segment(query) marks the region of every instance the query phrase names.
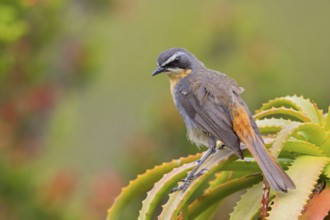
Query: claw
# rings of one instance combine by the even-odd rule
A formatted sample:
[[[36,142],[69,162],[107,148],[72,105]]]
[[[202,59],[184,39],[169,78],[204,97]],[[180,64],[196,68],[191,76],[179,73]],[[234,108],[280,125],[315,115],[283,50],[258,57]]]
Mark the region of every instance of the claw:
[[[201,160],[199,159],[193,162],[199,164]]]
[[[193,176],[193,180],[194,179],[202,175],[209,170],[206,168],[202,168],[204,169],[201,169],[198,173]]]
[[[220,150],[224,148],[225,146],[225,144],[220,144],[222,145],[218,147],[218,150]]]
[[[178,182],[182,182],[184,183],[180,186],[176,187],[171,190],[171,193],[178,191],[180,191],[185,192],[186,190],[189,186],[192,181],[197,178],[204,174],[204,173],[209,170],[205,168],[203,169],[202,169],[197,173],[194,175],[189,175],[184,179],[183,179]]]
[[[186,179],[182,185],[174,188],[171,190],[171,193],[178,191],[180,191],[185,192],[186,190],[189,186],[191,181],[187,179]]]
[[[198,163],[195,168],[191,171],[185,179],[180,181],[181,183],[183,180],[183,184],[180,186],[176,187],[171,190],[171,194],[172,193],[176,191],[180,191],[184,192],[189,186],[192,181],[200,176],[206,172],[208,170],[206,168],[202,169],[199,172],[198,170],[200,167],[210,155],[214,153],[216,150],[215,141],[214,144],[210,145],[211,146],[207,152],[203,155],[201,159],[197,161]]]

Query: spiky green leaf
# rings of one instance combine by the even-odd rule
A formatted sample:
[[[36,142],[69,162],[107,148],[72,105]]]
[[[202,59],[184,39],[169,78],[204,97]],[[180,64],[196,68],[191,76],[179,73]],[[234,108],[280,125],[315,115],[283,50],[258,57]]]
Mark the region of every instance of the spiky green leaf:
[[[271,148],[270,149],[271,154],[276,157],[278,156],[282,149],[285,143],[285,141],[289,139],[289,138],[300,125],[301,127],[301,123],[296,122],[292,122],[292,123],[286,126],[278,133],[276,138],[275,139]]]
[[[280,108],[291,109],[297,112],[301,112],[304,115],[310,119],[308,121],[304,120],[302,121],[306,122],[310,121],[316,123],[321,123],[322,121],[322,110],[318,109],[316,104],[312,102],[308,99],[306,99],[301,96],[300,97],[296,96],[288,96],[284,97],[276,98],[272,100],[271,100],[266,103],[264,103],[260,109],[256,111],[257,115],[262,112],[267,110],[271,110],[273,108],[282,109]]]
[[[200,167],[200,171],[201,170],[206,168],[208,171],[199,177],[195,179],[191,183],[187,190],[183,192],[181,191],[177,191],[171,194],[170,195],[168,200],[164,206],[163,204],[163,209],[159,219],[166,220],[175,219],[178,214],[184,206],[189,199],[202,183],[206,181],[211,175],[220,170],[228,163],[233,161],[237,159],[236,156],[233,156],[233,152],[229,149],[225,148],[210,156],[208,160]]]
[[[262,176],[260,175],[249,175],[251,176],[246,176],[238,178],[232,180],[222,184],[215,188],[207,191],[201,196],[192,203],[188,208],[188,219],[194,219],[209,208],[211,204],[218,203],[216,202],[220,201],[227,196],[231,194],[244,189],[262,180]]]
[[[115,220],[120,218],[121,214],[122,214],[129,203],[135,198],[142,193],[146,191],[153,186],[154,182],[158,181],[165,173],[167,173],[173,169],[182,165],[188,163],[197,159],[200,157],[200,153],[196,155],[192,155],[185,158],[181,158],[177,160],[173,160],[170,162],[157,166],[150,170],[148,170],[143,174],[139,175],[135,180],[131,181],[127,186],[123,188],[120,194],[115,200],[113,204],[109,210],[108,209],[108,214],[107,219]]]
[[[287,140],[284,145],[283,150],[286,151],[302,154],[314,156],[325,156],[325,153],[317,146],[316,145],[306,141],[293,139],[291,140]]]
[[[290,100],[285,97],[281,97],[273,99],[272,99],[267,102],[262,104],[261,108],[256,111],[256,113],[273,108],[277,108],[282,107],[291,108],[297,111],[299,111],[301,110],[298,105],[291,100]]]
[[[273,117],[277,115],[281,115],[282,116],[284,115],[299,121],[304,122],[311,122],[311,119],[306,115],[303,112],[292,109],[290,108],[281,107],[277,108],[273,108],[264,110],[259,112],[255,115],[254,116],[255,119],[261,119],[267,117]]]
[[[262,182],[261,182],[257,184],[248,189],[241,197],[239,201],[237,203],[233,211],[230,215],[230,220],[245,219],[254,219],[254,217],[260,213],[261,206],[262,188]]]
[[[211,190],[217,187],[232,178],[232,172],[230,171],[222,171],[224,172],[219,172],[215,174],[215,179],[209,182],[209,187],[205,190]],[[195,220],[199,220],[212,219],[214,215],[215,215],[218,208],[222,201],[223,200],[221,200],[210,205],[209,208],[197,217],[196,216]]]
[[[256,122],[258,127],[261,133],[275,133],[280,131],[283,127],[288,125],[289,124],[293,122],[290,120],[279,118],[262,118],[264,119],[256,120]]]
[[[322,121],[322,111],[319,109],[318,109],[316,104],[308,99],[306,99],[301,96],[302,97],[294,96],[286,96],[285,99],[290,100],[296,104],[296,107],[297,105],[300,111],[301,111],[310,118],[313,123],[318,123],[319,125]]]
[[[325,116],[324,123],[324,127],[326,130],[330,130],[330,106],[329,106],[327,114]]]
[[[170,172],[164,175],[154,186],[147,194],[147,195],[146,199],[142,202],[142,208],[139,215],[138,219],[141,220],[147,220],[152,218],[152,216],[153,212],[159,203],[163,198],[165,195],[169,193],[174,184],[176,184],[179,180],[184,178],[187,174],[188,170],[193,168],[194,164],[194,162],[190,162],[192,163],[185,164],[180,167],[174,169]]]
[[[324,173],[330,180],[330,163],[328,163],[324,169]]]
[[[326,155],[330,157],[330,133],[329,131],[327,132],[328,136],[324,142],[320,145],[320,147],[326,154]]]

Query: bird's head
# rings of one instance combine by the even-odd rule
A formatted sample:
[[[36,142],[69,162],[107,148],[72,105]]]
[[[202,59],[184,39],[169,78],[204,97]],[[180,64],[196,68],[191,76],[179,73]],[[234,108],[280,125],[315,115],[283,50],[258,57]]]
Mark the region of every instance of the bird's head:
[[[195,65],[200,63],[195,56],[188,51],[184,49],[180,48],[171,48],[161,53],[158,58],[157,63],[157,67],[152,74],[152,76],[154,76],[160,73],[166,73],[172,75],[179,75],[183,73],[190,72]]]

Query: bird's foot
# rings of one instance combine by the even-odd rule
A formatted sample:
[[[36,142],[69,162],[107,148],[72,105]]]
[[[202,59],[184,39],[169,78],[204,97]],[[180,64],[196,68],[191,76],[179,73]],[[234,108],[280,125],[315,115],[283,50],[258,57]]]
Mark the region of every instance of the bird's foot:
[[[198,172],[196,174],[191,172],[186,178],[181,180],[182,181],[179,181],[184,183],[180,186],[176,187],[171,190],[171,193],[178,191],[180,191],[185,192],[186,190],[189,186],[192,181],[197,178],[204,174],[207,170],[205,167],[204,169],[202,169]]]
[[[199,160],[196,160],[193,162],[199,164],[201,161],[201,159],[197,159]]]
[[[225,146],[225,144],[221,144],[218,148],[218,150],[220,150],[224,148]]]
[[[175,188],[173,188],[171,192],[179,191],[179,190],[183,192],[186,190],[192,181],[202,175],[207,170],[206,168],[199,170],[199,169],[204,162],[206,161],[209,156],[216,152],[216,142],[211,140],[209,141],[212,141],[212,146],[210,143],[210,147],[206,153],[204,154],[203,155],[200,160],[196,161],[197,163],[196,167],[192,170],[184,180],[182,185]]]

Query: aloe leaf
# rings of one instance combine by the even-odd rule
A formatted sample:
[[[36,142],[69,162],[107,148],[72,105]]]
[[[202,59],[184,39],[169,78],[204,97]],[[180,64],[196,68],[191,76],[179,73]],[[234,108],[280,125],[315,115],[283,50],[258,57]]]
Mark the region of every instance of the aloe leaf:
[[[243,194],[238,202],[235,207],[233,211],[230,215],[230,220],[245,219],[252,219],[259,213],[261,208],[262,188],[262,182],[257,183],[259,184],[254,185],[250,188]]]
[[[162,213],[160,214],[159,219],[165,220],[168,219],[175,219],[180,211],[189,199],[202,183],[206,181],[211,175],[220,170],[228,163],[233,161],[237,159],[237,158],[230,149],[224,148],[211,155],[200,168],[200,170],[207,168],[207,170],[204,174],[197,178],[192,181],[187,190],[183,192],[179,191],[173,193],[169,195],[169,199],[163,207]]]
[[[205,192],[202,196],[198,197],[188,208],[188,219],[194,219],[199,215],[208,209],[210,204],[213,204],[218,202],[229,195],[233,193],[244,189],[262,180],[262,176],[260,175],[248,175],[250,176],[246,176],[231,180]]]
[[[325,153],[318,147],[316,145],[306,141],[300,140],[287,140],[284,145],[283,150],[286,151],[313,156],[325,156]]]
[[[256,120],[257,125],[261,133],[274,133],[278,132],[285,126],[293,122],[290,120],[279,118],[263,118],[265,119]]]
[[[328,163],[325,168],[324,170],[324,174],[329,178],[330,178],[330,163]]]
[[[159,203],[167,193],[169,193],[171,189],[171,187],[179,181],[177,180],[183,179],[187,174],[188,170],[193,168],[194,164],[194,162],[186,164],[185,164],[180,167],[174,169],[170,172],[164,175],[154,186],[147,194],[147,195],[146,199],[142,202],[142,208],[139,215],[138,219],[141,220],[146,220],[151,219],[153,212]]]
[[[296,130],[296,134],[297,133],[305,138],[305,140],[314,144],[318,146],[321,146],[326,140],[329,136],[329,133],[324,130],[320,125],[312,123],[304,123]]]
[[[267,102],[263,104],[262,104],[261,108],[256,111],[256,113],[273,108],[283,107],[295,109],[294,110],[300,111],[301,110],[298,105],[291,100],[290,100],[285,97],[280,97],[278,98],[272,99]]]
[[[248,158],[246,156],[244,160],[238,160],[228,164],[225,166],[224,166],[223,170],[238,171],[258,172],[260,172],[260,169],[258,165],[254,159],[252,158]]]
[[[261,119],[267,117],[272,117],[276,115],[284,115],[289,116],[297,120],[304,122],[311,122],[311,119],[306,115],[302,112],[296,110],[283,107],[278,107],[280,108],[274,108],[268,109],[261,111],[254,115],[254,118],[257,119]]]
[[[271,154],[276,157],[278,156],[282,149],[284,144],[286,141],[294,132],[300,125],[301,127],[301,123],[296,122],[292,122],[290,125],[286,126],[278,133],[276,138],[275,139],[271,148],[270,149]]]
[[[221,200],[220,202],[212,204],[207,210],[195,218],[193,219],[196,220],[201,220],[214,219],[214,216],[218,213],[216,213],[219,207],[223,201]]]
[[[296,106],[298,106],[300,110],[301,111],[310,118],[312,122],[321,124],[320,123],[322,122],[322,112],[321,110],[317,108],[317,105],[309,100],[302,97],[294,96],[286,96],[285,99],[290,100],[296,104]]]
[[[324,126],[326,130],[330,130],[330,112],[329,114],[330,110],[330,106],[329,105],[328,111],[325,117],[325,121],[324,119],[325,123],[324,121]]]
[[[330,156],[330,132],[328,132],[328,136],[326,140],[321,144],[320,148],[325,152],[327,156]]]
[[[279,132],[278,132],[277,136],[274,141],[272,147],[270,148],[270,152],[275,156],[277,156],[281,151],[285,143],[289,138],[291,136],[293,136],[303,141],[307,141],[317,146],[320,146],[325,143],[325,142],[329,136],[330,135],[326,132],[325,132],[323,128],[317,124],[311,123],[304,123],[292,122],[292,123],[286,126]],[[328,155],[327,149],[321,147],[321,150]]]
[[[223,183],[227,181],[231,178],[232,174],[231,170],[226,172],[220,172],[215,174],[215,179],[211,181],[210,180],[209,187],[205,190],[211,190],[215,188]],[[215,203],[211,204],[210,204],[209,208],[197,217],[193,219],[198,220],[212,219],[214,215],[215,215],[218,208],[222,201],[222,200]]]
[[[233,173],[229,171],[225,172],[221,171],[222,172],[219,172],[215,174],[215,178],[209,182],[209,186],[207,190],[213,189],[217,187],[219,185],[227,181],[231,178],[232,174]]]
[[[234,171],[232,172],[235,174],[240,173],[244,173],[244,175],[251,173],[261,172],[260,168],[256,162],[254,158],[245,158],[245,160],[238,160],[231,163],[229,163],[225,166],[224,166],[222,170]],[[292,162],[292,159],[286,158],[278,158],[277,161],[284,169],[288,167]],[[236,177],[240,177],[238,176],[236,175]]]
[[[272,100],[271,100],[266,103],[264,103],[260,109],[255,112],[258,114],[263,111],[272,109],[273,108],[279,108],[283,107],[288,109],[292,108],[294,110],[302,113],[307,116],[310,120],[312,122],[317,123],[321,123],[322,121],[322,112],[321,110],[317,108],[316,104],[312,102],[308,99],[306,99],[301,96],[300,97],[296,96],[288,96],[284,97],[276,98]]]
[[[115,220],[119,218],[126,208],[128,203],[130,202],[143,192],[147,191],[150,187],[166,173],[170,172],[174,168],[190,162],[195,160],[199,158],[201,154],[192,155],[185,158],[181,158],[177,160],[173,160],[170,162],[164,163],[151,169],[140,175],[138,175],[136,179],[130,182],[127,186],[123,188],[120,194],[115,200],[112,206],[108,211],[107,219]]]
[[[269,213],[269,220],[288,219],[298,219],[302,212],[304,207],[306,204],[319,177],[324,167],[330,158],[324,157],[304,156],[300,156],[294,161],[292,165],[287,172],[295,183],[296,185],[296,189],[291,191],[288,193],[278,193],[274,200],[274,202],[271,206],[271,210]],[[308,166],[308,169],[305,167]]]
[[[271,148],[270,147],[273,143],[275,139],[274,137],[268,136],[263,136],[263,139],[267,148]]]

